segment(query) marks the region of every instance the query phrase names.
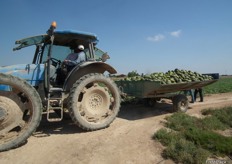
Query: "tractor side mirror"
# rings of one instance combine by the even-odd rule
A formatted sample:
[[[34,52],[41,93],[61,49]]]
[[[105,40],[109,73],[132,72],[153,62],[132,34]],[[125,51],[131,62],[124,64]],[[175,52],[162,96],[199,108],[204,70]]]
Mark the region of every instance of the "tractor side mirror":
[[[110,59],[110,56],[106,53],[104,53],[101,58],[104,63],[107,59]]]

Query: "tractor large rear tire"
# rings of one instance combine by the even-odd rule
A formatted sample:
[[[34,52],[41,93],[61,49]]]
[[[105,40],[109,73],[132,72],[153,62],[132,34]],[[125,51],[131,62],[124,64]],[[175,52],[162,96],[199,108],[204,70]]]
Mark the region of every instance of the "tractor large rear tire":
[[[0,74],[0,151],[5,151],[19,146],[27,140],[36,129],[40,122],[42,114],[42,105],[40,97],[35,89],[31,86],[25,81],[19,78],[10,75]]]
[[[72,119],[78,126],[85,130],[96,130],[108,127],[113,121],[116,117],[120,109],[120,96],[119,91],[115,83],[110,79],[101,74],[93,73],[92,74],[88,74],[84,76],[78,80],[76,82],[73,86],[69,98],[69,112]]]

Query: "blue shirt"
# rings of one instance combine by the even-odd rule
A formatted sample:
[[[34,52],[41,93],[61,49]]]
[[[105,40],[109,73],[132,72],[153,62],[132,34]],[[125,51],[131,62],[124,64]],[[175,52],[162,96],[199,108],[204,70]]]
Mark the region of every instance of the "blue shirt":
[[[65,60],[71,61],[73,64],[77,64],[86,60],[85,55],[86,54],[82,51],[83,52],[76,53],[72,53],[67,56]]]

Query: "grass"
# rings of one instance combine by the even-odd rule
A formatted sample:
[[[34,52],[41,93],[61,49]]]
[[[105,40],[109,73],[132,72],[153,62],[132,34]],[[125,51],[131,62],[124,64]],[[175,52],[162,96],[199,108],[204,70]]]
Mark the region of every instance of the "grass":
[[[164,158],[170,158],[177,163],[189,164],[194,163],[194,164],[201,163],[203,162],[201,161],[206,161],[207,158],[210,154],[210,152],[206,150],[199,147],[192,142],[185,139],[180,133],[176,133],[173,131],[169,132],[165,129],[161,129],[155,134],[154,139],[158,139],[163,144],[168,147],[164,150],[163,155]]]
[[[215,117],[221,121],[224,125],[228,125],[228,126],[232,127],[232,112],[231,107],[227,107],[227,108],[222,109],[224,110],[209,110],[211,109],[203,110],[202,113],[204,115],[212,115],[210,116]]]
[[[204,88],[204,93],[207,94],[223,93],[232,92],[232,77],[223,77],[221,78],[216,82],[212,84],[205,87]]]
[[[201,129],[196,127],[194,127],[190,129],[187,129],[184,133],[185,138],[190,141],[191,141],[196,145],[211,152],[213,154],[215,154],[221,156],[228,155],[232,154],[232,138],[230,137],[226,137],[212,131],[208,130]]]
[[[220,156],[231,155],[232,153],[232,137],[226,137],[219,134],[214,131],[217,130],[224,130],[228,128],[232,128],[232,107],[227,107],[227,108],[212,110],[213,109],[206,110],[202,113],[206,116],[204,119],[196,118],[183,113],[175,113],[171,116],[166,118],[167,119],[166,128],[161,129],[153,135],[153,139],[160,141],[166,148],[163,153],[163,157],[171,159],[177,163],[205,163],[208,157],[214,155]]]

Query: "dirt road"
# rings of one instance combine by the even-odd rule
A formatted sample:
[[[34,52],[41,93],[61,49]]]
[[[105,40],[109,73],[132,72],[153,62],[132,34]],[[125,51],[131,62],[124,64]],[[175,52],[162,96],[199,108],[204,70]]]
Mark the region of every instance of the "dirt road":
[[[75,164],[79,163],[94,164],[138,164],[173,163],[172,161],[163,159],[161,155],[163,148],[161,144],[152,140],[152,135],[163,126],[162,122],[165,117],[172,114],[172,106],[167,99],[166,103],[159,103],[153,108],[144,107],[143,105],[123,105],[117,119],[107,128],[102,130],[91,132],[87,132],[83,131],[72,123],[70,120],[66,120],[56,123],[48,123],[45,118],[42,121],[40,126],[35,134],[29,138],[27,142],[19,148],[0,153],[0,163],[3,164],[56,164],[60,163],[67,164]],[[228,93],[224,94],[221,94],[206,96],[204,103],[197,102],[193,104],[190,104],[190,109],[186,112],[191,115],[199,116],[201,110],[205,108],[228,106],[232,106],[232,93]]]

